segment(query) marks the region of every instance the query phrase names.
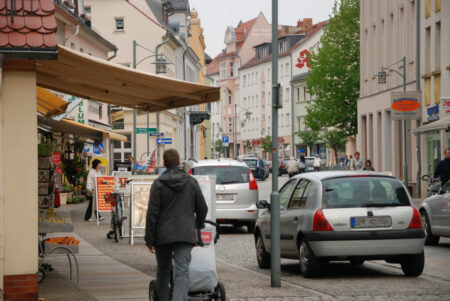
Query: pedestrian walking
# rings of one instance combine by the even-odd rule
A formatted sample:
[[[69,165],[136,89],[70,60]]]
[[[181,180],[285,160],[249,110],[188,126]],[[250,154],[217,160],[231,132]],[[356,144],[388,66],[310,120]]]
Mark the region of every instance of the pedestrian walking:
[[[289,177],[290,178],[295,175],[299,173],[299,165],[297,161],[296,161],[294,157],[290,157],[290,159],[287,164],[287,169]]]
[[[263,181],[264,179],[264,169],[265,165],[264,160],[260,157],[262,156],[258,156],[257,167],[257,171],[259,180]]]
[[[88,201],[89,199],[89,204],[85,213],[84,221],[94,221],[97,219],[95,218],[91,218],[92,215],[93,199],[95,191],[95,186],[96,178],[97,176],[101,176],[100,167],[101,169],[101,161],[95,158],[92,162],[92,167],[88,174],[87,181],[86,180],[87,197]],[[103,217],[99,215],[99,220],[103,220],[104,218]],[[94,210],[95,214],[96,217],[97,215],[97,210]]]
[[[434,172],[434,178],[440,178],[441,183],[442,187],[450,178],[450,148],[446,148],[444,152],[444,159],[438,162],[438,163]]]
[[[304,155],[302,155],[300,156],[299,167],[299,173],[304,173],[306,170],[306,163]]]
[[[362,170],[364,166],[364,161],[360,156],[360,154],[357,150],[354,154],[355,157],[353,161],[352,169],[355,170]]]
[[[174,282],[172,300],[177,301],[187,301],[189,285],[189,267],[191,259],[191,251],[197,240],[197,229],[203,228],[208,208],[198,183],[194,178],[177,168],[180,164],[180,158],[178,152],[174,149],[167,149],[163,155],[164,166],[168,169],[160,177],[153,182],[151,189],[146,221],[145,240],[150,252],[156,254],[157,264],[157,290],[160,301],[169,301],[169,289],[170,269],[172,257],[174,262]]]
[[[365,167],[364,165],[363,170],[370,171],[375,171],[372,165],[372,164],[371,160],[366,160],[365,163]]]
[[[314,171],[320,171],[321,165],[321,159],[320,159],[318,154],[316,154],[313,162]]]
[[[352,155],[350,155],[349,159],[346,166],[346,169],[351,170],[353,169],[353,162],[354,160]]]

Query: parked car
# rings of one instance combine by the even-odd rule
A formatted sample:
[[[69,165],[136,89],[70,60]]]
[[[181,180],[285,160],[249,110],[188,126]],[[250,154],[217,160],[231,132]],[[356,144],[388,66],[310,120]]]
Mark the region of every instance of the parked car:
[[[291,178],[280,190],[280,210],[281,258],[299,259],[301,273],[306,277],[317,277],[327,262],[337,260],[348,260],[355,265],[361,265],[366,260],[385,260],[391,263],[399,263],[406,276],[417,276],[422,273],[424,266],[424,240],[425,236],[419,211],[412,204],[409,194],[398,179],[378,173],[341,171],[331,171],[329,172],[303,173]],[[271,237],[270,232],[270,205],[265,199],[256,203],[260,211],[254,234],[258,265],[262,268],[270,268]]]
[[[290,159],[282,159],[279,164],[279,176],[282,176],[284,174],[288,174],[287,169],[287,164],[289,160]]]
[[[450,180],[441,189],[438,194],[426,198],[421,205],[419,210],[421,215],[426,237],[425,242],[426,245],[437,245],[439,242],[440,236],[450,237]]]
[[[251,170],[244,162],[228,159],[201,160],[197,162],[192,161],[188,163],[187,172],[192,175],[216,175],[216,219],[219,224],[230,224],[236,227],[246,226],[249,233],[253,233],[258,212],[256,205],[258,198],[258,186],[255,178]]]
[[[245,157],[240,160],[245,163],[246,163],[248,167],[252,170],[254,176],[258,179],[258,175],[257,164],[258,158],[254,157]],[[269,172],[270,174],[268,167],[265,165],[263,172],[263,180],[267,179],[269,176]]]
[[[305,163],[306,167],[305,172],[313,172],[314,170],[313,164],[314,160],[314,157],[312,156],[308,156],[306,157],[305,158]]]

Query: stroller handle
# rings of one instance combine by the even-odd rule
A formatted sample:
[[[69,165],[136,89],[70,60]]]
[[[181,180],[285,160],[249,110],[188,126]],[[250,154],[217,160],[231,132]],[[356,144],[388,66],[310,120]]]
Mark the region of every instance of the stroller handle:
[[[219,225],[215,222],[209,220],[205,220],[205,222],[203,223],[213,225],[215,228],[216,226],[216,234],[214,238],[214,244],[216,244],[220,236],[219,233],[219,229],[220,229]],[[197,233],[198,245],[201,247],[205,246],[201,236],[201,229],[197,229]]]

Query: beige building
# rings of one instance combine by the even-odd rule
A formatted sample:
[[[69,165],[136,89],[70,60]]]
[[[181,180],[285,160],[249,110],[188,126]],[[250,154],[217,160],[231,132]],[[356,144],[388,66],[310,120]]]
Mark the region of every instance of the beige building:
[[[358,135],[356,141],[356,150],[360,152],[363,159],[370,159],[376,171],[388,172],[399,178],[403,179],[403,155],[407,154],[409,186],[414,190],[416,179],[417,168],[416,143],[416,139],[411,134],[407,133],[407,148],[403,150],[402,121],[391,119],[391,92],[403,90],[403,78],[393,71],[387,71],[387,84],[378,84],[377,75],[381,68],[387,66],[396,71],[402,73],[402,64],[400,60],[406,56],[406,91],[416,91],[415,60],[415,19],[416,1],[404,0],[393,1],[385,0],[374,1],[370,0],[362,0],[360,6],[360,33],[361,37],[360,52],[360,97],[358,101]],[[416,121],[407,121],[407,131],[416,126]]]

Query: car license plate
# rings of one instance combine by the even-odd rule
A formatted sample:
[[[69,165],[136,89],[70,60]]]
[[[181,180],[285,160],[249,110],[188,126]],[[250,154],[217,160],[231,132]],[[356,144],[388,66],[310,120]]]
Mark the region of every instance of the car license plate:
[[[392,221],[390,216],[373,216],[371,217],[351,217],[351,227],[354,228],[384,228],[389,227],[392,225]]]
[[[233,201],[234,199],[234,195],[232,194],[216,194],[216,200],[221,201]]]

